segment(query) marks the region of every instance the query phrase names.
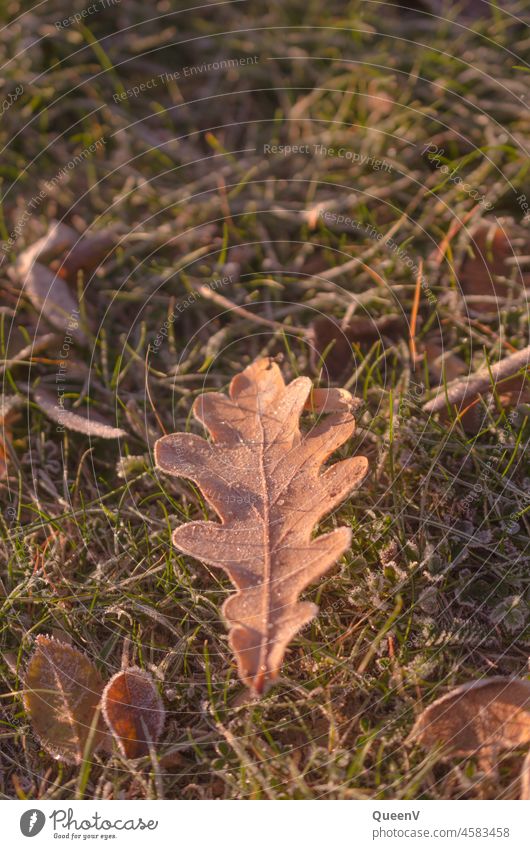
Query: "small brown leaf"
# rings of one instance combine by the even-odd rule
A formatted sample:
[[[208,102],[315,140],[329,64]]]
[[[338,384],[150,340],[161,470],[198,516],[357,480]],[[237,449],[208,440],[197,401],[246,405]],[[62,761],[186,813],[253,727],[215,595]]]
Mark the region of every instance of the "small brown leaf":
[[[49,352],[53,347],[62,344],[61,338],[57,333],[51,332],[33,338],[30,344],[26,344],[12,355],[0,362],[0,375],[6,370],[12,368],[15,364],[27,360],[31,360],[38,354],[44,351]]]
[[[112,427],[93,414],[88,418],[68,410],[61,406],[53,395],[40,388],[34,391],[34,400],[46,415],[51,419],[67,429],[82,433],[87,435],[109,439],[122,437],[127,435],[125,431],[120,428]]]
[[[453,6],[449,6],[444,0],[398,0],[398,5],[404,6],[406,12],[427,12],[447,20],[449,11],[453,14],[456,20],[462,20],[471,21],[483,19],[488,19],[492,13],[492,8],[491,4],[482,0],[468,0],[464,3]]]
[[[149,747],[157,742],[162,732],[165,719],[165,711],[160,697],[150,674],[137,667],[131,667],[115,674],[104,689],[102,697],[102,709],[104,717],[123,755],[131,759],[140,757],[149,753]]]
[[[56,758],[78,765],[83,759],[90,735],[94,734],[90,751],[95,751],[103,742],[105,735],[96,713],[103,688],[103,682],[96,668],[86,656],[76,649],[49,636],[37,636],[35,649],[27,668],[24,684],[25,690],[23,700],[34,730],[43,747]]]
[[[286,648],[295,634],[316,615],[318,608],[310,602],[297,600],[300,593],[327,571],[350,546],[351,530],[343,526],[313,540],[313,527],[356,488],[367,474],[367,458],[353,456],[321,471],[322,464],[354,433],[355,421],[349,409],[324,417],[306,433],[300,432],[299,419],[311,393],[311,380],[301,376],[286,386],[278,366],[268,359],[259,359],[231,380],[229,396],[216,392],[199,395],[193,406],[194,416],[209,429],[213,443],[184,432],[160,438],[155,445],[156,463],[164,472],[194,480],[223,522],[197,522],[182,525],[173,534],[174,545],[184,553],[225,570],[238,591],[224,603],[223,612],[230,626],[230,642],[237,659],[240,677],[259,694],[277,678]]]
[[[78,240],[67,254],[64,260],[56,260],[51,266],[58,271],[60,276],[75,283],[79,270],[90,273],[96,269],[105,258],[110,254],[116,243],[118,236],[114,231],[90,234]]]
[[[11,443],[12,435],[11,426],[18,417],[17,412],[22,402],[20,396],[8,396],[0,395],[0,481],[7,477],[9,453],[8,444]]]
[[[0,481],[5,479],[8,474],[8,451],[7,447],[6,442],[2,436],[0,436]]]
[[[85,335],[79,324],[79,305],[64,280],[55,274],[42,264],[35,262],[21,277],[23,284],[23,291],[29,298],[34,306],[47,320],[50,324],[67,334],[80,344],[85,344],[87,340]]]
[[[444,757],[457,756],[465,757],[478,752],[487,758],[491,752],[516,747],[530,742],[530,681],[497,676],[484,681],[474,682],[458,687],[437,700],[420,714],[409,738],[429,748],[441,743],[444,748]]]
[[[507,262],[510,258],[515,259],[517,251],[505,228],[498,225],[496,221],[483,220],[472,232],[472,239],[459,271],[459,282],[465,296],[475,296],[469,303],[470,312],[481,316],[485,313],[499,313],[499,299],[505,299],[511,288],[507,280],[513,274]],[[514,285],[516,290],[524,290],[530,283],[528,275],[521,276],[521,272],[517,270]],[[479,296],[485,296],[482,301]]]
[[[338,378],[353,361],[352,344],[365,345],[372,344],[385,336],[396,338],[405,330],[405,324],[403,318],[396,315],[385,315],[375,319],[371,319],[364,316],[354,316],[344,328],[336,319],[325,316],[321,316],[313,322],[308,334],[308,340],[311,347],[312,367],[319,372],[321,368],[333,378]]]
[[[441,343],[439,339],[433,340],[431,339],[419,344],[419,356],[420,362],[425,357],[428,365],[429,373],[433,380],[440,384],[443,382],[444,376],[446,381],[451,381],[467,373],[468,369],[465,362],[457,355],[448,349]]]
[[[17,262],[16,269],[19,275],[25,276],[31,268],[35,261],[45,265],[54,257],[71,247],[76,241],[78,237],[76,231],[61,222],[52,221],[46,234],[22,252]]]

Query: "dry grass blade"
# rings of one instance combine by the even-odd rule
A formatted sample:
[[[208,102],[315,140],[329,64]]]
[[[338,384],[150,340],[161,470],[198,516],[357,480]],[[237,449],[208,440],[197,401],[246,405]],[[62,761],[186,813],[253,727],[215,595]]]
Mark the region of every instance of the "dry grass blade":
[[[105,736],[100,723],[94,731],[94,725],[103,687],[103,682],[96,668],[88,658],[76,649],[47,636],[37,636],[35,650],[29,662],[25,677],[24,705],[30,716],[34,731],[45,749],[55,757],[73,764],[79,764],[86,753],[87,743],[93,733],[91,747],[92,752],[103,743]]]
[[[320,473],[323,462],[354,433],[355,420],[349,411],[334,412],[302,435],[298,422],[311,391],[311,380],[301,376],[286,386],[278,366],[268,359],[259,359],[231,381],[229,397],[219,393],[202,394],[194,404],[194,416],[208,428],[214,443],[182,432],[161,438],[155,445],[156,463],[162,471],[194,480],[220,517],[223,523],[199,521],[179,527],[172,537],[179,550],[211,565],[225,569],[238,591],[225,603],[223,611],[231,627],[230,641],[238,662],[240,677],[259,694],[277,677],[289,640],[318,613],[315,604],[297,601],[299,594],[328,570],[350,545],[351,531],[345,526],[312,540],[313,527],[361,483],[367,471],[367,458],[355,457],[339,462]]]
[[[87,418],[71,411],[65,409],[59,404],[54,396],[42,389],[37,389],[34,393],[34,400],[45,414],[51,419],[67,429],[82,433],[91,436],[110,439],[122,437],[127,435],[125,431],[120,428],[116,428],[96,418]]]
[[[530,743],[530,682],[522,679],[514,679],[498,676],[485,681],[466,684],[451,691],[424,710],[417,720],[410,737],[427,748],[442,744],[445,756],[468,756],[478,752],[487,760],[492,752]]]
[[[165,710],[152,678],[147,672],[137,667],[131,667],[114,675],[105,688],[102,697],[102,709],[103,715],[123,755],[129,758],[137,758],[149,754],[149,747],[157,742],[162,732],[165,719]]]

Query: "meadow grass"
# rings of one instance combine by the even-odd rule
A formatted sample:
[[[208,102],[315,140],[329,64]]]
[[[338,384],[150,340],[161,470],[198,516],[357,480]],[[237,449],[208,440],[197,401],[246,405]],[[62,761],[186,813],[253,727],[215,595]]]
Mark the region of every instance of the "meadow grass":
[[[357,346],[340,382],[362,400],[356,436],[336,456],[364,453],[370,460],[370,475],[360,489],[320,527],[352,526],[353,546],[336,568],[304,595],[320,605],[320,615],[291,643],[280,681],[261,701],[250,700],[237,676],[219,609],[231,590],[224,574],[183,556],[171,546],[170,531],[183,521],[212,516],[199,491],[190,483],[162,476],[153,466],[153,443],[164,431],[201,431],[189,410],[203,390],[226,389],[232,376],[258,355],[281,356],[286,378],[308,373],[325,383],[325,371],[315,373],[305,330],[318,315],[403,316],[408,327],[417,283],[409,262],[422,262],[432,299],[421,293],[417,343],[434,334],[471,369],[528,343],[528,307],[517,280],[489,317],[474,315],[460,293],[458,270],[470,246],[470,225],[487,213],[428,159],[428,145],[444,150],[443,160],[491,203],[524,267],[529,233],[517,198],[528,184],[528,31],[501,13],[488,23],[449,23],[368,2],[252,2],[179,13],[178,4],[167,4],[171,14],[151,20],[141,2],[122,3],[58,31],[62,4],[48,3],[19,18],[13,1],[0,42],[5,90],[25,89],[2,116],[0,235],[5,242],[26,210],[32,210],[0,270],[3,306],[0,340],[4,360],[50,327],[10,274],[16,256],[45,232],[50,220],[62,217],[80,233],[117,230],[120,245],[95,271],[80,275],[76,284],[88,346],[71,346],[67,366],[67,402],[90,408],[129,433],[117,443],[59,431],[31,399],[34,385],[54,389],[61,338],[37,356],[4,368],[3,392],[21,398],[1,490],[2,668],[0,792],[4,798],[440,799],[516,797],[520,752],[501,758],[497,777],[484,781],[474,761],[445,763],[406,740],[419,711],[456,684],[496,674],[526,674],[528,654],[528,409],[519,405],[514,418],[494,399],[478,435],[467,434],[458,418],[427,417],[420,408],[431,390],[427,359],[414,371],[408,334]],[[50,632],[86,651],[107,678],[119,668],[124,655],[153,673],[169,716],[155,765],[102,754],[77,769],[52,760],[35,739],[20,700],[21,676],[35,637]],[[76,166],[32,209],[31,199],[80,151],[102,136],[106,145]],[[443,263],[432,261],[452,225],[474,213],[450,241]],[[255,55],[256,62],[204,71],[203,66]],[[391,234],[401,253],[384,244],[376,233]],[[353,256],[365,264],[340,272]]]

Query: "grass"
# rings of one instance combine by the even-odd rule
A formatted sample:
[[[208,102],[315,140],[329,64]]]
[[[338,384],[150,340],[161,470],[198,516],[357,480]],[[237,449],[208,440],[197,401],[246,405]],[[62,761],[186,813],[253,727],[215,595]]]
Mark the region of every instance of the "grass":
[[[50,329],[11,273],[12,261],[59,217],[83,233],[119,229],[120,245],[97,269],[76,281],[89,346],[72,346],[68,358],[68,399],[95,410],[130,434],[118,443],[59,431],[31,400],[31,386],[54,388],[61,338],[45,352],[4,369],[2,390],[23,402],[10,439],[8,469],[1,486],[2,668],[0,794],[5,798],[227,798],[442,799],[516,797],[521,752],[502,758],[495,781],[484,782],[475,762],[445,763],[405,742],[417,713],[451,686],[492,674],[526,674],[529,643],[527,409],[519,404],[511,426],[500,401],[490,406],[478,436],[466,434],[459,419],[427,418],[420,409],[429,386],[428,363],[414,373],[408,335],[359,346],[341,382],[363,400],[357,435],[340,454],[365,453],[372,471],[365,484],[321,529],[343,524],[353,527],[353,547],[337,568],[306,595],[320,605],[320,616],[291,644],[280,683],[259,702],[250,702],[238,681],[219,610],[231,587],[221,573],[182,556],[170,546],[170,530],[181,522],[210,515],[194,486],[158,475],[153,466],[152,443],[163,431],[199,430],[189,411],[201,391],[225,388],[233,374],[259,354],[282,355],[285,375],[312,374],[309,340],[301,333],[321,313],[342,318],[350,308],[370,319],[394,312],[410,320],[417,283],[409,264],[422,260],[434,303],[421,294],[416,341],[435,336],[471,369],[528,343],[528,307],[517,266],[508,296],[499,299],[492,314],[473,316],[462,298],[458,272],[470,242],[470,226],[482,216],[500,216],[524,268],[528,231],[518,198],[528,183],[528,31],[499,11],[491,22],[450,23],[368,2],[264,4],[257,0],[181,12],[174,2],[159,19],[147,19],[144,3],[127,2],[57,31],[63,4],[48,3],[29,14],[15,0],[4,13],[0,44],[5,92],[22,83],[25,91],[1,116],[2,240],[31,209],[2,267],[2,360]],[[120,665],[123,653],[154,674],[169,712],[157,766],[104,755],[78,769],[52,760],[34,738],[19,695],[24,664],[36,633],[58,634],[86,652],[108,678]],[[494,205],[490,214],[421,153],[430,143],[444,149],[444,160]],[[74,156],[103,136],[105,147],[80,162],[32,208],[32,199]],[[458,221],[470,216],[437,266],[432,255]],[[253,55],[258,60],[229,70],[183,70]],[[309,145],[309,153],[264,153],[265,145]],[[322,218],[321,208],[360,222],[356,230]],[[383,278],[379,284],[364,266],[339,271],[354,256]],[[198,286],[224,277],[229,281],[196,297]],[[117,96],[153,79],[158,82],[136,96]],[[402,253],[384,246],[376,233],[391,234]],[[320,144],[336,154],[314,152]],[[505,521],[520,512],[515,527]]]

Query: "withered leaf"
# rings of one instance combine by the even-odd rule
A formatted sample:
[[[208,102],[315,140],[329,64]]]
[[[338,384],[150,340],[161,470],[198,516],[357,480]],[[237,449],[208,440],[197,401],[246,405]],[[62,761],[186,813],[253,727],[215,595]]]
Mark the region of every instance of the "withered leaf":
[[[57,345],[61,343],[61,337],[57,334],[52,332],[34,337],[30,343],[25,345],[11,356],[0,362],[0,375],[6,370],[12,368],[16,363],[20,363],[26,360],[30,360],[44,351],[49,352],[52,350],[54,345],[57,350]]]
[[[464,20],[471,21],[479,19],[489,18],[492,13],[492,8],[490,4],[481,0],[467,0],[467,2],[451,8],[451,12],[455,15],[455,20]],[[405,12],[426,12],[447,19],[447,13],[450,7],[442,0],[398,0],[399,5],[405,7]]]
[[[129,667],[113,676],[104,689],[101,702],[103,715],[123,755],[132,759],[148,754],[149,746],[157,742],[162,732],[165,719],[165,710],[152,678],[147,672],[137,667]]]
[[[450,381],[468,373],[468,368],[462,358],[443,345],[440,337],[428,339],[418,345],[420,361],[425,357],[431,378],[439,384],[443,383],[444,379]]]
[[[62,222],[52,221],[46,234],[22,252],[17,262],[16,271],[21,276],[25,276],[36,261],[44,266],[50,265],[54,272],[57,272],[59,277],[75,282],[79,271],[91,272],[110,254],[118,239],[118,232],[112,229],[80,236],[75,230]]]
[[[11,430],[11,426],[17,417],[17,412],[22,402],[20,396],[8,396],[0,395],[0,480],[2,480],[7,476],[8,468],[8,460],[9,452],[8,445],[11,441],[12,434]]]
[[[76,232],[67,225],[62,222],[52,221],[45,235],[23,251],[17,261],[16,269],[19,275],[25,275],[31,268],[35,261],[45,265],[54,257],[71,247],[76,241],[78,237]]]
[[[366,457],[355,457],[340,461],[321,472],[321,465],[354,433],[355,421],[349,409],[322,418],[303,435],[298,421],[311,393],[311,380],[301,376],[286,386],[278,366],[266,357],[258,360],[232,379],[228,396],[217,392],[204,394],[195,400],[193,414],[211,432],[212,444],[195,435],[179,433],[160,438],[155,445],[155,459],[160,470],[193,480],[220,517],[222,523],[198,521],[181,526],[173,534],[174,545],[184,553],[225,570],[238,591],[224,603],[223,612],[230,627],[230,642],[237,659],[240,677],[258,694],[277,678],[288,641],[317,614],[317,605],[296,599],[307,586],[321,577],[350,546],[351,530],[344,526],[313,540],[314,526],[364,480],[368,465]]]
[[[24,683],[24,705],[30,717],[34,731],[44,748],[56,758],[78,765],[82,760],[92,735],[90,750],[94,751],[102,744],[105,735],[97,714],[103,687],[103,682],[96,668],[86,656],[73,647],[48,636],[37,636],[35,649],[27,668]]]
[[[513,273],[507,260],[515,261],[518,251],[517,237],[512,240],[505,227],[498,226],[497,221],[483,220],[471,232],[472,239],[468,251],[459,270],[459,280],[464,296],[474,296],[468,303],[470,312],[482,316],[486,313],[497,313],[500,307],[499,299],[505,299],[511,288],[507,280],[515,275],[514,286],[516,294],[530,285],[530,276],[517,269]]]
[[[304,407],[304,411],[315,413],[348,412],[355,412],[362,404],[361,400],[352,396],[346,389],[326,387],[328,388],[312,388]]]
[[[91,436],[110,439],[126,436],[126,431],[112,426],[104,422],[93,414],[88,418],[66,409],[58,403],[58,399],[51,394],[39,388],[34,391],[34,400],[45,414],[51,419],[65,428]]]
[[[73,296],[65,281],[38,262],[34,262],[21,277],[24,292],[38,311],[45,317],[50,324],[67,334],[80,344],[86,344],[86,336],[79,324],[79,306],[77,301]]]
[[[117,232],[110,231],[94,233],[77,240],[73,247],[69,251],[63,260],[56,260],[52,265],[60,276],[74,282],[80,269],[88,274],[95,270],[100,264],[110,254],[118,239]]]
[[[313,322],[308,334],[308,339],[311,349],[312,367],[319,372],[321,368],[333,378],[338,378],[348,366],[352,365],[353,355],[352,344],[365,345],[372,344],[385,336],[396,339],[400,334],[405,332],[406,324],[401,316],[393,315],[385,315],[378,318],[372,319],[365,316],[353,316],[346,326],[342,327],[339,321],[327,316],[321,316]]]
[[[427,747],[443,744],[443,757],[454,756],[466,757],[478,752],[482,757],[488,758],[490,754],[502,749],[507,749],[530,743],[530,681],[497,676],[481,682],[472,682],[456,688],[430,705],[419,717],[409,737]]]

